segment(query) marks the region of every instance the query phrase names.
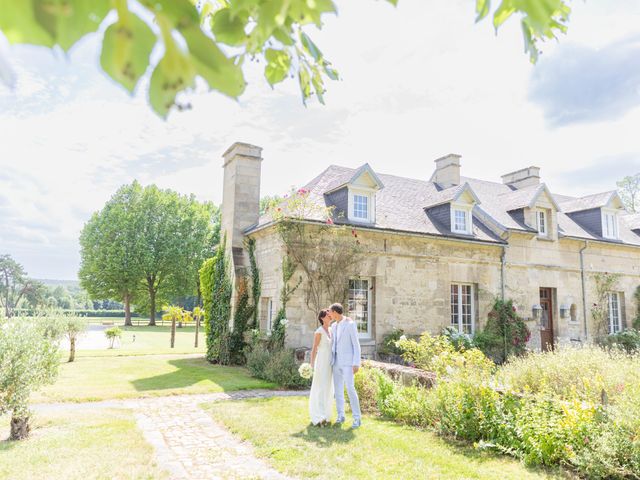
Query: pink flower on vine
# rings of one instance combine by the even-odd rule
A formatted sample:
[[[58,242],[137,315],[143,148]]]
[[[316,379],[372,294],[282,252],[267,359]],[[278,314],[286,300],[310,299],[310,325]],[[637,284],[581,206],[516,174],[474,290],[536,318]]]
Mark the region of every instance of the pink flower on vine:
[[[305,188],[301,188],[296,192],[300,195],[304,195],[308,193],[308,190],[304,189]]]
[[[326,221],[327,224],[329,225],[333,225],[334,223],[332,219],[330,218],[329,217]]]

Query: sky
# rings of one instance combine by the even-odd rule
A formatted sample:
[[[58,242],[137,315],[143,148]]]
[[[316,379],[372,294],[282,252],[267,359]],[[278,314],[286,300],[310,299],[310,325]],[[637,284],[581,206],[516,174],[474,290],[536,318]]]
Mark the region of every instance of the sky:
[[[542,179],[554,192],[576,196],[615,189],[615,181],[640,171],[640,0],[598,0],[574,1],[568,34],[545,44],[539,62],[532,66],[524,52],[518,20],[510,20],[496,35],[489,20],[474,24],[474,3],[470,0],[400,0],[397,9],[381,0],[336,0],[339,15],[328,17],[322,31],[308,30],[313,39],[339,72],[342,80],[328,83],[325,107],[313,101],[304,107],[293,79],[271,89],[262,77],[262,63],[249,63],[247,90],[238,101],[199,88],[184,97],[193,109],[172,113],[165,122],[151,112],[145,96],[146,78],[132,97],[98,69],[99,34],[88,35],[67,54],[36,47],[9,46],[0,33],[0,59],[10,65],[16,76],[13,90],[0,83],[0,254],[9,253],[35,278],[75,280],[79,264],[78,234],[92,213],[100,209],[120,185],[136,180],[219,203],[222,198],[222,152],[236,140],[263,146],[262,193],[269,196],[305,184],[330,164],[357,167],[367,162],[378,172],[428,180],[434,169],[433,160],[447,153],[461,154],[462,175],[498,181],[503,174],[532,165],[541,167]]]

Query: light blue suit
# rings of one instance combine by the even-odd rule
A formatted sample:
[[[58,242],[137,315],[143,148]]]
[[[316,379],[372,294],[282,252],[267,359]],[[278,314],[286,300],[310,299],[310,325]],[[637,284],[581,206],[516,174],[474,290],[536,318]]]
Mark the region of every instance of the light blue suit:
[[[339,420],[344,420],[345,415],[344,392],[345,384],[346,386],[354,421],[360,422],[361,417],[361,413],[358,396],[355,390],[353,368],[355,366],[360,366],[361,360],[361,352],[356,325],[354,321],[345,316],[341,322],[336,322],[332,327],[332,356],[333,376],[335,391],[336,406]]]

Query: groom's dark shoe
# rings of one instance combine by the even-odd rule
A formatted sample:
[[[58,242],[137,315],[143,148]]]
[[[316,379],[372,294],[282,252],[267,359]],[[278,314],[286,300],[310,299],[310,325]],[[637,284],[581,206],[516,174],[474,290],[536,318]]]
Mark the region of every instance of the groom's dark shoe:
[[[352,429],[356,429],[360,427],[361,425],[361,420],[357,419],[359,420],[354,420],[352,425],[351,428]]]

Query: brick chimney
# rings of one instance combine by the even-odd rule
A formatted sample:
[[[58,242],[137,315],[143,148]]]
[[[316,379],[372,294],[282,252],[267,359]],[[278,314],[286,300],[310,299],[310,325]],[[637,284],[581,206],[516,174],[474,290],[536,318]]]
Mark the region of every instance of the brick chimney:
[[[530,167],[515,171],[502,176],[502,183],[515,189],[517,189],[540,184],[540,167],[531,166]]]
[[[244,236],[243,231],[258,223],[259,214],[262,152],[262,148],[246,143],[236,142],[227,149],[223,155],[224,163],[223,197],[221,212],[221,230],[227,237],[227,249],[232,255],[236,269],[244,265],[243,244]]]
[[[448,188],[452,186],[460,185],[460,168],[461,170],[460,161],[461,155],[449,153],[451,154],[446,155],[435,160],[436,166],[436,170],[430,180],[440,185],[444,188]]]

